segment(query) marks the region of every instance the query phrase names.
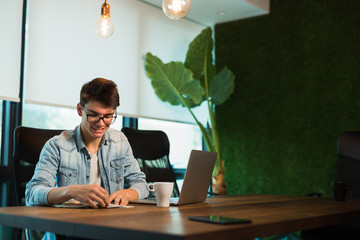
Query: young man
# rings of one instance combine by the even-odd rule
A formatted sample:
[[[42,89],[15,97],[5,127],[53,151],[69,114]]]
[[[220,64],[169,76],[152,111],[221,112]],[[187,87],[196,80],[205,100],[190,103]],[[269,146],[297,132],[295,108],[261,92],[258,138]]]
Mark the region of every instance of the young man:
[[[72,198],[88,204],[94,208],[105,207],[111,203],[127,205],[130,200],[148,197],[147,184],[145,180],[145,174],[141,172],[137,161],[133,156],[131,148],[124,134],[120,131],[109,128],[116,118],[116,109],[119,105],[119,96],[116,85],[113,81],[97,78],[83,85],[80,95],[80,101],[77,105],[77,111],[82,123],[72,131],[65,131],[60,135],[50,139],[43,148],[33,176],[26,187],[26,205],[49,205],[60,204]]]

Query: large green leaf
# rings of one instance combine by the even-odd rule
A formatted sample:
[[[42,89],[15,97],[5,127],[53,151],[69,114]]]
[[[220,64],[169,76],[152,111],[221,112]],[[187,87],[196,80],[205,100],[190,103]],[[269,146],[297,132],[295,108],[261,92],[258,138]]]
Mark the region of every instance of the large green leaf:
[[[233,73],[226,67],[224,67],[215,77],[211,85],[210,92],[211,99],[212,103],[216,105],[220,105],[227,100],[234,90],[234,81],[235,77]]]
[[[152,53],[147,53],[145,57],[145,70],[147,75],[151,80],[151,82],[157,96],[163,101],[168,102],[173,105],[185,105],[185,103],[191,108],[200,105],[203,100],[204,90],[200,83],[200,81],[193,78],[193,75],[191,71],[185,67],[183,63],[179,62],[172,62],[165,64],[157,57],[151,54]]]
[[[213,65],[212,63],[213,59],[212,54],[213,45],[212,32],[210,26],[201,32],[190,44],[187,53],[185,62],[185,66],[190,69],[193,73],[195,79],[200,79],[203,74],[212,74],[208,76],[208,81],[211,81],[213,77],[211,69]]]
[[[205,28],[190,44],[187,53],[185,63],[177,62],[172,62],[165,64],[158,58],[150,53],[147,53],[145,57],[145,68],[147,76],[151,79],[151,82],[156,94],[162,101],[166,101],[173,105],[179,105],[186,106],[198,125],[203,135],[206,144],[209,150],[218,152],[217,162],[213,173],[224,172],[220,151],[220,147],[215,118],[214,105],[219,105],[226,101],[232,93],[234,89],[234,76],[232,72],[226,68],[222,69],[215,77],[216,68],[213,64],[213,58],[212,54],[213,48],[213,42],[211,28]],[[205,100],[207,100],[208,111],[211,123],[207,122],[208,128],[203,126],[190,108],[200,105]]]

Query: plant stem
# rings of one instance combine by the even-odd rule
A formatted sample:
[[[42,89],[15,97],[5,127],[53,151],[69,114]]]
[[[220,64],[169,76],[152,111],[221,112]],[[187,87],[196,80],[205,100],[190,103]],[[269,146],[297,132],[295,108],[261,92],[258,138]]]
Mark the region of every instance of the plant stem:
[[[207,147],[210,151],[215,151],[214,146],[211,141],[211,137],[210,134],[202,124],[201,124],[193,113],[191,109],[187,104],[186,102],[180,94],[179,95],[181,100],[186,107],[189,111],[195,120],[201,131],[205,141],[205,143]]]
[[[223,166],[221,158],[220,150],[220,146],[217,132],[215,116],[209,93],[209,84],[207,62],[208,61],[207,54],[205,54],[204,69],[204,76],[205,88],[206,98],[208,109],[210,120],[211,126],[212,140],[215,150],[216,151],[218,155],[217,156],[216,165],[214,169],[213,175],[217,176],[216,175],[220,172],[223,172]]]

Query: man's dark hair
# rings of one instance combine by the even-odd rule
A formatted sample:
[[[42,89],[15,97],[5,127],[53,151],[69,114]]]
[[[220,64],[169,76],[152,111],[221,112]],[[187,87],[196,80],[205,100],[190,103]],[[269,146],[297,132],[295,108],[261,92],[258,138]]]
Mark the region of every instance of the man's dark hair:
[[[117,88],[117,86],[113,81],[102,78],[96,78],[91,81],[83,85],[80,94],[80,104],[83,106],[89,102],[90,101],[97,101],[108,107],[110,107],[114,109],[120,105],[119,100],[119,96]]]

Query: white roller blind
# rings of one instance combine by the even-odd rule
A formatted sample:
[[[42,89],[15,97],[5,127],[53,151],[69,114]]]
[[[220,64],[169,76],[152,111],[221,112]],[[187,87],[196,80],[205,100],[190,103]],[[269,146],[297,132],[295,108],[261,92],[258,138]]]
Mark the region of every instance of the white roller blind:
[[[139,51],[143,54],[150,52],[154,55],[158,56],[164,63],[172,61],[185,61],[186,53],[190,43],[205,27],[183,19],[177,21],[171,20],[165,16],[161,9],[153,9],[153,11],[144,13],[144,18],[146,19],[141,26],[141,31],[144,38],[145,39],[139,47]],[[140,64],[139,69],[139,87],[138,91],[139,95],[139,100],[138,111],[139,115],[146,117],[184,121],[187,122],[195,122],[186,108],[179,106],[173,106],[168,103],[162,102],[155,94],[150,81],[146,76],[143,61],[139,59]],[[205,122],[207,114],[207,109],[204,103],[204,106],[193,109],[200,121]]]
[[[175,21],[168,19],[161,10],[135,0],[118,0],[108,1],[111,7],[111,19],[115,26],[115,33],[110,37],[104,40],[95,34],[95,25],[100,16],[100,8],[103,0],[37,0],[30,1],[28,43],[28,59],[26,93],[26,101],[30,103],[36,103],[69,107],[74,107],[79,100],[79,92],[82,85],[93,78],[102,77],[114,80],[118,85],[120,96],[120,104],[119,113],[129,116],[154,118],[180,121],[193,122],[191,115],[184,108],[171,106],[158,100],[150,83],[145,75],[143,57],[149,51],[158,56],[165,62],[175,60],[184,61],[188,45],[191,41],[205,27],[187,20]]]
[[[6,1],[0,0],[0,27],[1,31],[0,38],[0,99],[11,101],[19,101],[20,72],[21,52],[21,43],[22,21],[22,12],[23,0],[10,0]]]

